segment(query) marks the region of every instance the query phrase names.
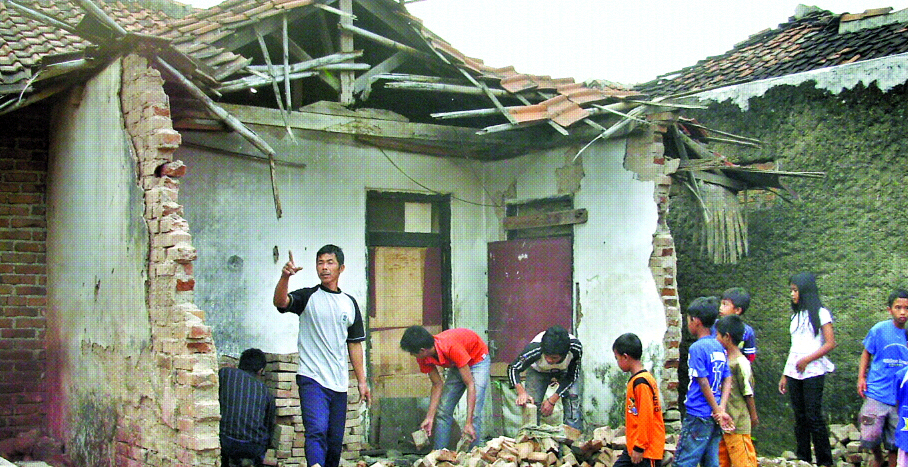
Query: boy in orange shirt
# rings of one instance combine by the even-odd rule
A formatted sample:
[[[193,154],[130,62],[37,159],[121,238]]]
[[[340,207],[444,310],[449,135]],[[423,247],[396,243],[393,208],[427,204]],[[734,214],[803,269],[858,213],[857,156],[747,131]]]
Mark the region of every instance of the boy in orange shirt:
[[[658,384],[651,373],[646,370],[640,360],[642,356],[642,344],[638,336],[632,333],[627,333],[618,337],[613,344],[613,351],[620,370],[632,374],[627,384],[626,407],[626,449],[619,457],[613,467],[661,467],[664,451],[666,435],[658,388]]]

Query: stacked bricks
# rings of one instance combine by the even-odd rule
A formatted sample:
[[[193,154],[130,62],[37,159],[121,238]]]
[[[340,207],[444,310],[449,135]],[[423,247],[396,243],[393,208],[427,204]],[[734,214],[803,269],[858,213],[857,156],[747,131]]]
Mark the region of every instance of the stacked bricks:
[[[218,434],[220,414],[217,379],[217,359],[210,328],[204,322],[204,312],[192,304],[194,284],[192,263],[196,256],[182,206],[178,204],[179,179],[186,171],[182,162],[173,160],[173,154],[181,142],[180,134],[173,130],[168,97],[165,93],[160,73],[149,66],[147,59],[136,54],[122,58],[122,84],[121,101],[127,131],[132,140],[136,158],[137,182],[144,191],[145,217],[150,239],[148,263],[147,302],[152,331],[152,356],[159,373],[147,376],[159,400],[142,400],[138,406],[125,406],[120,416],[116,441],[117,465],[181,466],[185,465],[214,466],[219,463],[220,447]]]
[[[267,362],[264,379],[266,384],[274,393],[276,404],[276,423],[272,438],[272,446],[266,453],[264,465],[287,467],[306,466],[304,428],[302,422],[299,394],[296,378],[298,366],[296,354],[274,354],[266,353]],[[363,403],[357,403],[359,396],[356,379],[351,367],[348,366],[350,381],[348,392],[348,402],[342,459],[356,459],[365,445],[365,407]]]
[[[869,451],[861,450],[860,431],[857,426],[850,424],[831,424],[828,428],[830,445],[832,449],[832,456],[835,467],[859,467],[863,465],[872,465],[873,456]],[[785,450],[780,457],[772,458],[758,457],[758,465],[768,467],[814,467],[810,462],[798,460],[794,452]]]
[[[49,137],[49,107],[44,104],[36,104],[0,117],[0,372],[4,377],[0,384],[0,440],[43,426],[44,408],[45,339],[46,275],[45,242],[47,233],[46,222],[46,187]]]
[[[669,205],[669,192],[672,180],[670,174],[673,170],[665,157],[662,136],[667,129],[664,125],[673,122],[678,117],[671,112],[647,116],[654,124],[628,138],[625,158],[646,161],[646,171],[655,184],[654,197],[657,205],[658,219],[656,231],[653,236],[653,249],[649,264],[665,310],[667,327],[663,342],[665,350],[664,366],[661,372],[660,389],[665,410],[665,419],[667,431],[676,433],[680,432],[680,419],[678,389],[678,369],[680,361],[680,345],[682,338],[682,321],[675,276],[677,259],[674,246],[674,241],[666,221]]]

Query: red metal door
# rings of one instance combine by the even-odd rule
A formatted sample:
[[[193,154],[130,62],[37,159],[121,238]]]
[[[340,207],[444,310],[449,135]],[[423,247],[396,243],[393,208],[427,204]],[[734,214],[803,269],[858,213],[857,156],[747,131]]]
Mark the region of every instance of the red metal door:
[[[511,362],[534,335],[556,324],[572,331],[572,237],[551,237],[549,238],[525,239],[489,243],[488,248],[488,336],[493,355],[493,362]]]

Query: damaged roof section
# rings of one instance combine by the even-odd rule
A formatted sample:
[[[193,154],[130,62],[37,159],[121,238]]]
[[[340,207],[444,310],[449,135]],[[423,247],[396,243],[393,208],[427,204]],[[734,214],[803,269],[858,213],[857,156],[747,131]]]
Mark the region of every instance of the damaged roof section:
[[[665,96],[696,92],[791,75],[802,74],[816,70],[853,64],[871,66],[873,61],[908,53],[908,10],[892,12],[892,8],[871,9],[859,14],[836,14],[814,7],[806,7],[802,5],[793,17],[775,29],[763,31],[753,35],[724,54],[702,60],[696,64],[635,87],[641,92]],[[875,67],[864,81],[869,85],[880,74]]]
[[[533,145],[503,145],[502,151],[465,149],[466,157],[495,158],[509,157],[534,149],[565,145],[595,136],[622,119],[621,115],[642,105],[664,110],[670,103],[646,104],[642,93],[613,85],[588,86],[567,78],[522,74],[510,67],[493,67],[476,58],[466,56],[422,25],[400,2],[389,0],[229,0],[208,9],[197,9],[167,0],[36,0],[29,2],[8,0],[0,5],[0,47],[0,106],[22,105],[22,98],[42,98],[55,89],[66,85],[127,49],[145,51],[146,55],[165,56],[168,62],[217,103],[276,108],[284,112],[303,109],[323,101],[338,102],[350,110],[365,108],[391,112],[413,123],[427,123],[475,130],[477,136],[515,130],[535,141]],[[200,129],[220,120],[165,71],[175,119]],[[104,15],[86,14],[90,8],[98,8]],[[113,20],[113,26],[97,19],[105,16]]]

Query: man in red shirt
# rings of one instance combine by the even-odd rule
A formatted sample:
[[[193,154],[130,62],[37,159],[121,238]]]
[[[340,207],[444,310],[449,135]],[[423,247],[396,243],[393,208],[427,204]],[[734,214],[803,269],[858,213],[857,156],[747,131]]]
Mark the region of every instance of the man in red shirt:
[[[490,360],[486,343],[472,330],[461,328],[449,329],[434,336],[421,326],[411,326],[405,330],[400,343],[401,348],[416,357],[421,372],[428,374],[432,385],[430,402],[426,416],[420,426],[428,436],[432,436],[434,426],[434,450],[449,447],[454,409],[465,390],[467,394],[467,416],[462,430],[464,438],[471,441],[471,447],[478,445],[480,435],[485,393],[490,381]],[[439,366],[448,369],[443,381],[438,369]],[[434,423],[437,412],[438,424]]]

